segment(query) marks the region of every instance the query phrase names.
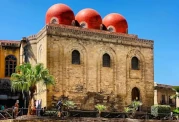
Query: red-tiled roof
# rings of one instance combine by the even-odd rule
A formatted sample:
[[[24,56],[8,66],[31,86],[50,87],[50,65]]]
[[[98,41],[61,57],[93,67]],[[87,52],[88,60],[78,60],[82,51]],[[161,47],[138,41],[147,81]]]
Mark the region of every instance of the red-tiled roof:
[[[0,42],[9,43],[20,43],[20,41],[16,40],[0,40]]]
[[[0,40],[0,45],[4,47],[20,47],[20,41],[10,40]]]
[[[164,88],[168,88],[172,89],[174,87],[170,85],[161,84],[157,84],[157,87]]]

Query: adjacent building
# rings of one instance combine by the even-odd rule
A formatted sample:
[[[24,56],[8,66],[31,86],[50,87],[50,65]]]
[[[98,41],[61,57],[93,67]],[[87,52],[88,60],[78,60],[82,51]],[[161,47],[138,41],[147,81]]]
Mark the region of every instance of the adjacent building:
[[[9,77],[10,79],[11,74],[15,72],[15,68],[18,64],[19,66],[20,58],[20,41],[4,40],[0,40],[0,105],[5,105],[9,107],[12,107],[15,102],[16,99],[21,99],[21,94],[16,92],[11,92],[11,87]]]
[[[171,95],[172,96],[176,94],[179,94],[172,88],[174,87],[170,85],[160,84],[155,83],[154,88],[154,104],[163,105],[170,105],[172,107],[179,107],[179,100],[178,98],[174,99],[171,99]]]

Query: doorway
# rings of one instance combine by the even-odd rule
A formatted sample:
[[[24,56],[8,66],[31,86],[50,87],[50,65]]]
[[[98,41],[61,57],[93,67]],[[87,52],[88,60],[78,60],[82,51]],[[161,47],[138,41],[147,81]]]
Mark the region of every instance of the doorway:
[[[132,101],[136,100],[140,100],[140,92],[138,88],[136,87],[135,86],[132,90]]]

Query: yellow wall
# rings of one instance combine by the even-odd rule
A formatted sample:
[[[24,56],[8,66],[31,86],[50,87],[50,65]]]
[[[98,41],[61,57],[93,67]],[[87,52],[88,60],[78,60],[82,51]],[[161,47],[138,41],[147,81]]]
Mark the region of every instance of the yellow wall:
[[[16,57],[17,61],[17,65],[19,65],[19,61],[20,51],[19,52],[20,48],[18,47],[7,47],[9,48],[3,47],[0,45],[0,78],[5,78],[5,57],[9,55],[14,55]]]

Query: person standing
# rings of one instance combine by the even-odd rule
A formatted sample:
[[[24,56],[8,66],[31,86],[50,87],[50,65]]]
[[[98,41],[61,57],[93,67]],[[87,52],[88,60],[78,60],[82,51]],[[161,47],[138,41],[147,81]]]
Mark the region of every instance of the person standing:
[[[18,115],[19,105],[19,100],[16,100],[16,102],[14,106],[14,113],[15,119]]]
[[[61,99],[60,99],[57,104],[58,113],[58,117],[61,117],[62,107],[63,104]]]

